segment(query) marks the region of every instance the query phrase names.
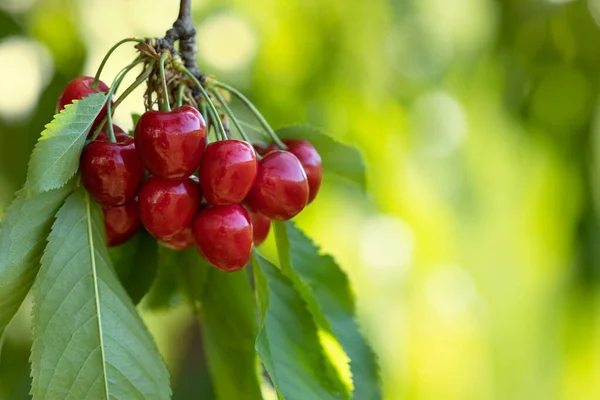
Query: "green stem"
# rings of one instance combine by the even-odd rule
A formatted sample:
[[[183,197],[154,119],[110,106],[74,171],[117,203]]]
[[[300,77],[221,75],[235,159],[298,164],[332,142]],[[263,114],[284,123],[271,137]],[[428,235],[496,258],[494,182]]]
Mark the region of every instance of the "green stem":
[[[287,146],[280,140],[274,131],[270,126],[266,120],[258,110],[252,103],[249,99],[236,89],[228,85],[218,81],[214,81],[215,85],[224,89],[228,91],[235,96],[246,105],[255,116],[263,128],[277,145],[281,149],[286,150]]]
[[[219,117],[219,114],[207,91],[193,74],[186,68],[182,65],[178,65],[177,67],[179,71],[180,71],[187,75],[194,83],[198,88],[204,97],[208,106],[210,113],[215,116],[217,127],[218,125],[218,131],[220,134],[221,140],[226,140],[227,136],[224,128],[222,122]]]
[[[169,100],[168,89],[165,76],[165,61],[169,54],[167,50],[162,53],[159,63],[160,76],[162,83],[163,88],[162,105],[163,111],[171,111],[170,101]]]
[[[119,97],[115,102],[113,106],[113,110],[117,108],[124,100],[128,96],[140,85],[145,82],[147,78],[151,75],[153,66],[154,66],[155,60],[151,60],[146,68],[136,79]]]
[[[202,102],[200,106],[202,116],[206,124],[207,128],[207,136],[210,134],[210,130],[211,126],[209,119],[208,111],[208,107],[206,103],[204,102]]]
[[[177,107],[181,107],[183,104],[183,98],[185,89],[185,85],[184,84],[180,84],[178,88],[178,94],[177,103]]]
[[[112,111],[113,107],[111,103],[111,99],[114,94],[127,73],[141,62],[143,62],[143,58],[139,57],[133,62],[129,65],[121,70],[117,75],[112,84],[107,94],[107,98],[106,103],[107,111],[106,115],[102,120],[96,129],[91,139],[91,140],[95,140],[98,135],[106,123],[108,122],[108,131],[111,143],[116,141],[116,140],[112,123]]]
[[[249,138],[239,123],[233,112],[222,96],[217,89],[213,89],[212,91],[222,106],[229,117],[233,122],[233,123],[240,134],[245,141],[250,143],[251,142]]]
[[[137,42],[139,43],[144,42],[144,38],[127,38],[118,42],[110,48],[104,57],[95,75],[94,80],[92,83],[92,88],[97,89],[100,76],[105,65],[112,54],[119,46],[125,43],[132,42]]]
[[[259,133],[263,130],[259,127],[249,123],[242,120],[238,120],[238,122],[242,125]]]

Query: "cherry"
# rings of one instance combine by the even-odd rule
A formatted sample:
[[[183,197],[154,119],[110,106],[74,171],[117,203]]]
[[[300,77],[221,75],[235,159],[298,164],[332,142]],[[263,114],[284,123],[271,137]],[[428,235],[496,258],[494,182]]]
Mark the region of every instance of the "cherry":
[[[254,184],[258,166],[255,151],[249,143],[237,140],[224,140],[211,143],[207,146],[200,169],[199,176],[205,198],[210,205],[228,205],[241,203]]]
[[[107,246],[117,246],[127,241],[140,229],[141,225],[138,203],[134,200],[122,206],[112,207],[103,207],[104,219],[106,231]]]
[[[262,244],[268,235],[270,228],[271,223],[271,219],[262,214],[258,212],[253,210],[249,205],[245,204],[245,208],[248,213],[253,227],[253,240],[254,246],[258,246]]]
[[[318,152],[312,144],[305,140],[295,139],[293,140],[283,140],[284,144],[288,147],[288,151],[296,156],[304,169],[308,180],[309,190],[309,199],[308,203],[312,202],[316,196],[321,186],[323,172],[322,161]]]
[[[99,80],[97,83],[97,88],[92,87],[94,79],[93,77],[85,76],[80,76],[70,81],[66,86],[58,99],[56,110],[57,113],[66,107],[66,105],[70,104],[75,100],[81,99],[95,93],[106,93],[109,91],[109,87],[103,82]],[[90,132],[93,132],[94,129],[106,115],[106,104],[96,118]]]
[[[120,136],[129,137],[128,133],[127,133],[121,128],[115,124],[113,124],[113,129],[116,138]],[[102,129],[104,130],[100,131],[96,139],[97,140],[103,139],[104,140],[109,141],[109,134],[106,129]],[[94,134],[90,131],[90,135]]]
[[[266,144],[262,142],[254,142],[256,143],[252,143],[252,145],[256,151],[260,156],[263,156],[269,152],[277,149],[276,145],[272,144]]]
[[[81,177],[83,185],[94,199],[104,206],[119,206],[133,200],[144,177],[144,168],[137,154],[133,138],[126,136],[117,136],[117,142],[111,143],[107,137],[101,137],[85,146],[80,159]]]
[[[197,169],[201,161],[206,144],[206,124],[200,113],[192,107],[186,105],[169,112],[151,110],[142,115],[135,128],[135,141],[142,160],[147,169],[155,176],[172,179],[179,179],[188,177]]]
[[[181,231],[170,237],[161,239],[161,242],[164,246],[173,250],[182,250],[186,249],[190,247],[194,244],[194,237],[192,233],[191,226],[188,226]]]
[[[184,229],[190,226],[200,206],[202,196],[199,184],[191,178],[172,180],[152,176],[142,186],[138,195],[141,221],[147,230],[156,238],[160,240],[167,239],[177,234]]]
[[[309,189],[307,177],[298,159],[292,153],[285,151],[274,151],[267,154],[259,163],[256,181],[246,200],[253,209],[270,218],[278,220],[285,220],[290,219],[296,215],[307,205],[309,196]]]
[[[211,207],[201,210],[194,221],[192,228],[198,250],[203,257],[214,266],[224,271],[230,272],[239,270],[245,266],[249,261],[252,249],[252,226],[248,214],[244,208],[239,205],[228,205]]]

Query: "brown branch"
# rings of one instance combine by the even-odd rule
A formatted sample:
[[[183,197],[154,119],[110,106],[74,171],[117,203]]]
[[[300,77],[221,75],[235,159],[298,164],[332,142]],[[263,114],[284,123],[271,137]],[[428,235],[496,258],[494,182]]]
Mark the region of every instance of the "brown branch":
[[[191,0],[181,0],[180,3],[179,15],[172,28],[167,31],[164,38],[159,40],[158,45],[162,48],[167,48],[174,53],[174,43],[179,40],[179,53],[184,62],[185,67],[190,70],[203,84],[205,77],[199,70],[196,61],[196,54],[197,50],[195,37],[196,33],[191,14]]]

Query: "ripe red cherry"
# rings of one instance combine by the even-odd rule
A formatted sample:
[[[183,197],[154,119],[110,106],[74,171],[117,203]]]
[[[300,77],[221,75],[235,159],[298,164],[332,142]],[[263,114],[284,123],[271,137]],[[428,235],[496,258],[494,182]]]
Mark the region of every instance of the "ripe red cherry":
[[[201,166],[199,176],[204,196],[208,203],[212,205],[228,205],[241,203],[254,184],[258,166],[255,151],[249,143],[237,140],[225,140],[210,143],[206,149]]]
[[[141,220],[145,228],[156,238],[161,240],[169,238],[190,226],[200,206],[202,194],[199,184],[191,178],[172,180],[152,176],[141,187],[138,196]]]
[[[252,247],[252,226],[248,215],[245,209],[239,205],[226,205],[206,208],[200,211],[194,221],[192,228],[198,250],[203,257],[214,266],[222,270],[230,272],[239,270],[247,264],[250,258]]]
[[[133,200],[144,177],[144,168],[137,154],[133,138],[126,136],[117,136],[117,142],[113,143],[109,142],[108,137],[101,137],[85,146],[80,159],[81,177],[83,185],[94,199],[104,206],[119,206]]]
[[[182,250],[186,249],[190,247],[194,244],[194,239],[190,225],[181,231],[172,236],[168,238],[164,238],[160,241],[164,246],[173,250]]]
[[[269,152],[277,149],[277,147],[273,144],[267,144],[260,142],[256,142],[252,144],[252,145],[256,151],[260,156],[263,156]]]
[[[271,219],[260,213],[255,211],[249,206],[245,204],[245,208],[250,218],[252,224],[253,230],[253,240],[254,246],[258,246],[263,243],[268,235],[270,228],[271,223]]]
[[[309,190],[309,204],[313,201],[319,190],[321,185],[323,172],[322,161],[318,152],[312,144],[305,140],[296,139],[294,140],[283,140],[284,144],[288,147],[288,151],[295,155],[297,157],[305,171],[308,180]]]
[[[115,124],[113,124],[113,128],[115,135],[116,138],[120,136],[129,137],[129,135],[121,128]],[[96,139],[96,140],[100,140],[100,139],[104,140],[109,141],[109,134],[107,130],[107,128],[106,128],[99,132],[99,133]],[[93,131],[90,131],[90,137],[93,133]]]
[[[107,246],[117,246],[127,241],[140,229],[141,225],[138,203],[134,200],[125,204],[126,205],[115,207],[103,207],[104,219],[106,231]]]
[[[192,107],[187,105],[175,109],[171,112],[161,111],[148,111],[141,116],[135,128],[135,141],[142,160],[147,169],[155,176],[172,179],[179,179],[188,177],[197,169],[201,161],[206,145],[206,124],[200,113]]]
[[[285,151],[274,151],[269,153],[260,161],[256,181],[246,200],[250,207],[270,218],[278,220],[285,220],[290,219],[296,215],[307,205],[309,196],[309,189],[307,177],[298,159],[292,153]]]
[[[56,110],[57,113],[75,100],[81,99],[95,93],[106,93],[109,91],[109,87],[102,81],[98,81],[97,89],[92,87],[94,79],[93,77],[85,76],[80,76],[70,81],[66,86],[58,99]],[[106,114],[106,105],[105,105],[95,120],[90,133],[99,124]]]

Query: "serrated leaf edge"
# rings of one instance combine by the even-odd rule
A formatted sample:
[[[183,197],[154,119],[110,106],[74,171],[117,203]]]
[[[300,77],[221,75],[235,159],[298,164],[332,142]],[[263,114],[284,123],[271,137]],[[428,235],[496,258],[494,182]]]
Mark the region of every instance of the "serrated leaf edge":
[[[288,228],[285,224],[289,224],[302,233],[305,238],[310,241],[315,248],[317,256],[330,259],[339,269],[345,278],[352,296],[352,317],[351,319],[356,327],[357,331],[365,340],[365,344],[370,354],[375,362],[375,376],[380,386],[380,396],[381,394],[381,374],[380,359],[378,355],[374,350],[371,344],[366,340],[366,336],[359,323],[356,316],[357,310],[357,301],[353,286],[345,271],[339,265],[333,256],[323,251],[321,246],[316,243],[311,239],[292,221],[283,222],[279,223],[274,221],[276,231],[278,225],[284,228],[285,235],[288,242],[288,249],[291,249],[291,244],[289,241]],[[316,298],[313,304],[317,307],[327,323],[326,327],[340,345],[348,360],[346,363],[349,367],[348,369],[353,386],[350,394],[352,399],[355,391],[354,377],[352,370],[352,360],[347,353],[339,341],[339,339],[333,331],[330,321],[326,316]],[[297,276],[299,282],[304,285],[309,293],[314,296],[312,288],[302,280],[301,275],[294,271]],[[291,266],[291,254],[288,250],[288,259]],[[319,324],[315,317],[310,313],[318,327]],[[281,261],[282,256],[278,246],[278,253]],[[295,287],[295,280],[288,278],[292,283]]]
[[[281,274],[280,278],[297,294],[303,310],[305,310],[309,317],[313,322],[318,343],[319,343],[318,349],[321,371],[332,371],[332,366],[320,340],[318,334],[319,327],[314,319],[305,299],[303,297],[296,289],[293,281],[285,275],[281,269],[271,263],[263,257],[255,249],[257,263],[265,277],[269,287],[269,278],[262,269],[259,259],[261,258],[272,266],[274,270]],[[267,314],[265,316],[262,320],[259,328],[256,343],[258,343],[258,335],[264,334],[267,340],[266,341],[270,356],[272,353],[270,343],[267,332],[263,329]],[[341,393],[329,391],[335,387],[328,374],[323,374],[323,378],[329,385],[323,388],[335,397],[336,397]],[[275,365],[273,365],[273,376],[272,378],[273,384],[278,393],[280,390],[276,382],[275,376],[276,374]],[[271,306],[271,290],[269,290],[269,295],[268,299],[267,312]],[[257,346],[255,343],[255,349]]]
[[[78,170],[75,170],[72,175],[67,178],[62,184],[45,186],[37,191],[32,188],[38,185],[38,181],[32,183],[28,183],[31,170],[32,170],[32,160],[38,147],[39,142],[58,136],[56,135],[50,135],[49,131],[53,123],[60,120],[75,117],[67,113],[71,108],[84,99],[94,96],[100,97],[101,96],[105,97],[103,105],[96,114],[96,117],[90,120],[84,132],[89,132],[89,130],[93,124],[95,119],[102,109],[107,98],[106,94],[100,93],[95,93],[80,99],[74,100],[72,103],[68,104],[58,113],[54,115],[52,120],[44,126],[44,129],[41,133],[31,154],[28,165],[27,172],[27,179],[22,189],[25,198],[28,198],[36,194],[46,192],[52,190],[59,189],[65,186],[68,181],[76,174]]]

